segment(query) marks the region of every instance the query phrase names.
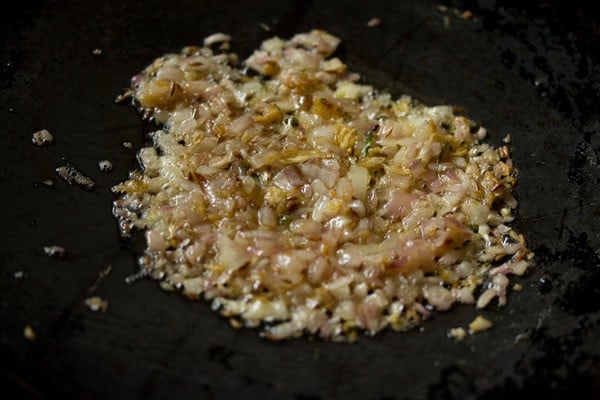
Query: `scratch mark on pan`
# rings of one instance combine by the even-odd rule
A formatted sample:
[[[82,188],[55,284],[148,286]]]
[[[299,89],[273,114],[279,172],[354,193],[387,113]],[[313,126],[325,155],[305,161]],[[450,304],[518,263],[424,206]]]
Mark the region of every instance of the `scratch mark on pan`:
[[[586,203],[571,207],[565,208],[563,210],[546,213],[535,215],[533,216],[520,218],[521,221],[530,221],[548,217],[559,215],[564,215],[563,220],[566,218],[566,213],[569,211],[597,205],[595,202],[589,202],[591,203]]]
[[[0,373],[4,375],[7,379],[18,385],[26,391],[28,395],[30,395],[32,399],[42,400],[47,398],[21,377],[3,367],[0,367]]]
[[[563,210],[562,219],[561,217],[560,225],[558,229],[558,238],[561,239],[566,225],[566,218],[569,210],[568,209],[564,209],[566,210]]]
[[[90,295],[96,290],[98,286],[105,277],[111,272],[112,268],[112,264],[108,263],[105,267],[100,270],[97,276],[95,281],[87,288],[87,294]]]
[[[97,288],[102,281],[104,279],[108,276],[112,269],[112,263],[108,263],[103,267],[102,267],[95,277],[95,279],[86,287],[78,292],[73,298],[60,312],[52,325],[48,330],[48,336],[54,336],[67,322],[73,313],[73,311],[83,304],[83,300],[91,295]],[[50,351],[50,346],[41,346],[46,351]]]

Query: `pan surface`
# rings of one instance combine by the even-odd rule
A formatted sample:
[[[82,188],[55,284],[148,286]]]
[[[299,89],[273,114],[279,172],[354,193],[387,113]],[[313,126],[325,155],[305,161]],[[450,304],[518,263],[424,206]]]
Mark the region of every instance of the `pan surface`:
[[[600,58],[596,49],[600,39],[599,19],[578,2],[471,2],[397,1],[393,2],[284,0],[265,6],[260,1],[65,1],[23,2],[1,28],[0,69],[0,205],[2,248],[0,252],[0,383],[18,398],[91,398],[316,399],[522,398],[533,394],[557,398],[595,398],[600,392],[600,134]],[[486,126],[495,145],[509,132],[514,161],[520,173],[516,195],[520,202],[515,227],[524,234],[536,256],[536,267],[522,279],[523,292],[511,292],[506,307],[491,306],[481,313],[494,322],[494,329],[458,342],[445,337],[451,327],[467,325],[478,313],[473,307],[458,307],[449,312],[437,313],[420,329],[404,333],[388,332],[347,345],[306,339],[272,342],[259,338],[255,330],[234,330],[204,302],[193,302],[159,289],[156,282],[143,280],[128,287],[123,280],[136,269],[137,243],[122,241],[111,213],[111,186],[125,179],[148,130],[132,107],[113,103],[128,81],[157,56],[200,42],[206,35],[220,31],[232,34],[234,50],[243,58],[269,36],[285,37],[315,28],[324,28],[343,39],[338,54],[369,83],[398,95],[406,93],[429,105],[450,104],[464,107],[468,116]],[[56,167],[70,163],[96,182],[91,191],[67,185],[55,174]],[[31,133],[44,128],[54,133],[55,143],[44,148],[31,145]],[[90,312],[83,301],[94,294],[108,300],[107,313]],[[43,246],[62,245],[67,252],[63,260],[45,256]],[[99,172],[98,161],[108,159],[115,165],[111,173]],[[36,332],[36,341],[25,340],[23,330],[28,325]],[[381,26],[366,27],[373,17],[381,18]],[[53,178],[52,188],[41,182]]]

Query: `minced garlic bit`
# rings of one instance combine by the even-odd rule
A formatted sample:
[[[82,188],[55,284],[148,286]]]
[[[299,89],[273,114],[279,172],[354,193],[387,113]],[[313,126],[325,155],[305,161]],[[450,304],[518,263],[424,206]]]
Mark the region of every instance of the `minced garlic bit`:
[[[64,257],[66,253],[66,249],[61,246],[53,245],[51,246],[44,246],[43,249],[45,254],[51,257],[59,258],[63,258]]]
[[[509,274],[522,274],[527,267],[525,241],[508,226],[517,203],[510,191],[516,182],[514,166],[507,153],[481,142],[486,131],[448,106],[426,107],[406,96],[397,99],[360,82],[360,76],[332,54],[340,39],[318,29],[286,40],[276,37],[267,40],[239,67],[235,53],[216,53],[209,47],[185,47],[181,53],[161,56],[132,80],[131,94],[143,115],[164,126],[151,134],[155,146],[139,150],[140,170],[132,172],[129,179],[113,188],[120,196],[113,206],[123,235],[134,229],[145,230],[147,248],[139,266],[151,277],[165,282],[164,289],[177,288],[190,298],[204,297],[235,325],[261,326],[265,336],[272,339],[296,337],[306,333],[334,340],[353,340],[361,330],[372,335],[388,326],[401,331],[417,325],[434,310],[448,310],[455,302],[484,306],[494,299],[504,305]],[[476,289],[485,282],[492,282],[481,299],[476,298]],[[230,39],[226,34],[209,36],[208,45]],[[261,76],[245,73],[250,68]]]
[[[467,334],[466,330],[464,328],[460,327],[456,327],[451,329],[448,334],[448,337],[452,338],[456,340],[463,340],[466,338]]]
[[[106,311],[108,307],[108,302],[100,297],[98,296],[94,296],[86,299],[85,298],[85,303],[91,311],[97,311],[106,312]]]
[[[106,160],[100,160],[98,164],[100,171],[104,172],[108,172],[112,171],[113,167],[113,165],[110,161]]]
[[[521,285],[522,284],[516,283],[514,284],[512,289],[515,291],[521,291],[523,290],[523,286]]]
[[[30,341],[35,341],[36,339],[36,334],[34,330],[31,326],[28,325],[24,327],[23,334],[24,338]]]
[[[493,326],[492,322],[491,322],[482,316],[477,316],[469,325],[469,332],[473,334],[488,330],[493,327]]]
[[[46,129],[42,129],[33,133],[32,139],[32,143],[36,145],[37,146],[43,146],[51,144],[54,140],[54,138],[52,134],[47,130]]]

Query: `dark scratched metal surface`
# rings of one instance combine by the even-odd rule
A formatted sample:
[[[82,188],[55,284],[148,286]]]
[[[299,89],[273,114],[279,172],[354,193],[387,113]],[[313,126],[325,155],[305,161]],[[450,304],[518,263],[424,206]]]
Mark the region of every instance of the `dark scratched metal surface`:
[[[527,3],[487,1],[443,2],[452,8],[443,12],[434,1],[278,1],[265,8],[252,1],[67,1],[25,2],[2,26],[0,61],[0,215],[2,222],[0,260],[0,388],[28,398],[82,398],[319,399],[518,398],[533,394],[556,398],[595,398],[600,392],[600,231],[599,224],[600,74],[596,46],[600,39],[598,19],[578,2]],[[448,103],[464,107],[467,115],[489,128],[492,142],[498,145],[506,133],[512,134],[513,157],[521,173],[517,194],[520,204],[516,225],[537,255],[537,267],[520,280],[525,290],[510,293],[508,306],[493,306],[482,313],[496,324],[492,330],[457,343],[445,337],[449,327],[466,326],[477,313],[467,306],[434,315],[421,331],[384,334],[352,344],[335,344],[303,339],[274,343],[259,339],[256,330],[234,330],[204,302],[192,302],[158,289],[156,282],[143,281],[127,287],[123,279],[135,271],[135,244],[121,242],[111,212],[111,186],[127,177],[146,130],[133,108],[112,102],[133,75],[159,55],[202,40],[205,35],[219,30],[233,34],[235,51],[244,56],[271,34],[286,36],[318,26],[340,36],[344,44],[338,53],[368,81],[397,95],[407,93],[428,104]],[[69,162],[97,182],[91,192],[63,183],[53,169]],[[55,135],[55,144],[39,149],[31,144],[31,133],[45,127]],[[109,302],[107,313],[93,313],[82,302],[93,293]],[[41,250],[46,245],[63,245],[68,252],[63,260],[50,259]],[[108,158],[116,168],[109,174],[98,171],[97,162]],[[26,324],[35,329],[37,340],[29,343],[22,335]],[[367,29],[366,22],[373,17],[381,18],[381,26]],[[39,182],[50,177],[56,182],[50,189]],[[467,8],[474,14],[471,19],[459,16]],[[121,146],[126,140],[134,143],[131,150]],[[103,50],[101,55],[91,54],[96,47]]]

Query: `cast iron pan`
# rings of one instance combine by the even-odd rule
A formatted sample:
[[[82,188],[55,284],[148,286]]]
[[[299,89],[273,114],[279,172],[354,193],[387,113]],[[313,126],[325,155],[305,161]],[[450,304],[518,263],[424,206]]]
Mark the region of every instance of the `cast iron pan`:
[[[600,40],[598,18],[578,2],[533,3],[484,1],[444,3],[452,8],[442,12],[434,1],[276,1],[265,7],[259,1],[67,1],[21,2],[2,25],[0,113],[1,187],[0,373],[3,388],[18,397],[39,398],[357,399],[524,398],[533,394],[550,398],[598,398],[600,389],[599,147],[600,73],[596,48]],[[136,271],[136,243],[121,241],[111,211],[111,186],[126,178],[147,130],[132,107],[112,102],[132,77],[158,55],[200,42],[204,36],[221,30],[233,35],[235,50],[244,57],[264,39],[275,34],[285,37],[317,27],[324,28],[344,39],[339,54],[370,83],[399,95],[405,92],[428,104],[452,104],[464,107],[467,115],[489,128],[494,145],[510,132],[515,163],[520,171],[518,229],[525,234],[537,256],[537,267],[520,281],[525,290],[511,293],[508,306],[489,308],[482,313],[495,323],[493,330],[456,342],[445,337],[450,327],[467,325],[477,313],[472,307],[461,307],[436,315],[421,329],[405,333],[388,332],[350,344],[334,344],[308,338],[274,343],[259,338],[255,330],[234,330],[204,302],[193,302],[159,289],[155,281],[142,281],[128,287],[123,279]],[[53,169],[68,162],[96,180],[96,187],[89,192],[59,180]],[[42,149],[31,145],[31,133],[42,128],[50,129],[57,141]],[[107,313],[93,313],[82,302],[93,293],[109,301]],[[45,245],[62,245],[68,250],[64,260],[51,259],[41,251]],[[109,158],[116,168],[109,175],[98,170],[97,162]],[[38,339],[32,342],[22,336],[25,325],[33,327]],[[382,25],[368,29],[366,22],[379,16]],[[56,181],[51,189],[40,183],[49,177]],[[126,140],[134,143],[131,150],[121,146]],[[472,19],[459,15],[466,10],[472,11]]]

